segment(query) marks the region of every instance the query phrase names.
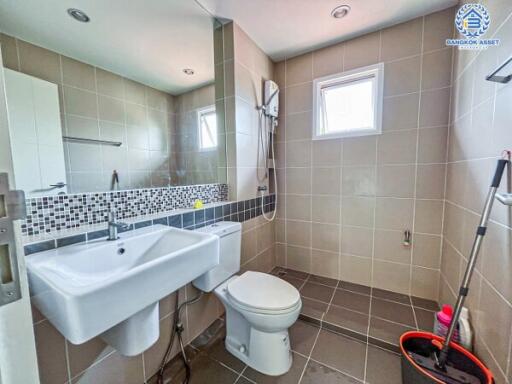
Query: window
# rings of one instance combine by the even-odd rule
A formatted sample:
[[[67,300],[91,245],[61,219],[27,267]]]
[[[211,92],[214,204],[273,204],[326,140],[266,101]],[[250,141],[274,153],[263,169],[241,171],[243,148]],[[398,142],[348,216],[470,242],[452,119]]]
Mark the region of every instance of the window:
[[[217,148],[217,122],[216,115],[215,106],[210,106],[198,110],[199,143],[199,150],[211,150]]]
[[[369,135],[381,133],[382,102],[383,94],[383,63],[374,65],[330,76],[315,79],[313,86],[313,100],[314,104],[313,123],[313,139],[323,139]]]

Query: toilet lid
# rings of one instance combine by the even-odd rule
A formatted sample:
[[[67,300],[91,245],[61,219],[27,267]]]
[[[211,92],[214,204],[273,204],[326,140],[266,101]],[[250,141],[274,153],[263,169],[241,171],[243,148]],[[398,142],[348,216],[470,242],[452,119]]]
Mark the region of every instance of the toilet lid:
[[[264,310],[273,310],[277,311],[287,309],[295,306],[300,299],[300,295],[297,289],[287,282],[275,276],[268,274],[259,272],[247,271],[238,278],[235,279],[227,285],[227,290],[230,297],[240,304],[247,307]]]

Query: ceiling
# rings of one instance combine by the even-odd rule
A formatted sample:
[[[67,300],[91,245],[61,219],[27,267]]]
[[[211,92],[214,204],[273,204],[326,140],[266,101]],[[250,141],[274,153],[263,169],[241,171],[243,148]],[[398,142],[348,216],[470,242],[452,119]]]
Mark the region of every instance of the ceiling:
[[[213,38],[213,18],[193,0],[65,0],[0,0],[0,31],[76,59],[99,67],[173,94],[179,94],[213,81],[214,77]],[[89,23],[80,23],[69,17],[66,10],[71,7],[81,9],[92,19]],[[196,73],[192,76],[188,76],[183,73],[183,68],[192,68]]]
[[[235,20],[238,24],[273,60],[278,61],[317,48],[341,41],[388,26],[392,25],[456,5],[459,0],[198,0],[213,14],[219,17]],[[336,19],[330,16],[332,9],[342,4],[347,4],[351,6],[351,12],[344,19]]]

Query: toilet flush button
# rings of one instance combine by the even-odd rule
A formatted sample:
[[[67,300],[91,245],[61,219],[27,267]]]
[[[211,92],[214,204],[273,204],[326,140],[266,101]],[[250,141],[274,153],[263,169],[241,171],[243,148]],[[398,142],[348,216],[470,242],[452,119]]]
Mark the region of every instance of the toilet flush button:
[[[245,345],[241,345],[239,348],[239,350],[240,352],[245,354],[246,350],[246,349]]]

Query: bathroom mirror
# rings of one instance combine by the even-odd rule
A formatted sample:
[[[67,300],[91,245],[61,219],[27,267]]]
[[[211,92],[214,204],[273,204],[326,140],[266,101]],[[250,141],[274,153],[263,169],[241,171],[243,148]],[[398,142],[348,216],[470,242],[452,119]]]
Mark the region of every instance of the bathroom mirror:
[[[221,59],[215,67],[214,41],[223,38],[221,33],[214,34],[221,25],[195,2],[190,0],[175,0],[127,3],[121,0],[83,2],[83,9],[69,9],[70,4],[57,0],[24,0],[0,3],[0,36],[10,125],[9,134],[17,187],[24,190],[29,198],[67,193],[91,192],[226,182],[225,133],[222,96],[222,78],[216,78],[215,73],[223,73]]]

